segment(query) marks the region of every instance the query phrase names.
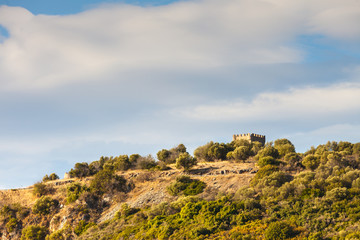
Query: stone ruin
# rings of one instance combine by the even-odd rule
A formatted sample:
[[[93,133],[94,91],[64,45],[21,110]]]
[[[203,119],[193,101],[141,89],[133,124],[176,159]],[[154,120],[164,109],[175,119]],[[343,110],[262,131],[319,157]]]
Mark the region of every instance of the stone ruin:
[[[234,134],[233,137],[233,141],[238,140],[246,140],[250,142],[250,143],[255,142],[259,142],[265,145],[265,135],[256,134],[252,133],[248,133],[244,134]]]

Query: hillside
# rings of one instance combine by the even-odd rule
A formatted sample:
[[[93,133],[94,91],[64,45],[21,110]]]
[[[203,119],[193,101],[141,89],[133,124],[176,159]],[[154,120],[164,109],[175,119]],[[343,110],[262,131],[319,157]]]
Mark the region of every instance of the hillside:
[[[172,149],[159,151],[158,157],[160,161],[153,165],[148,156],[143,158],[137,156],[135,161],[122,155],[118,157],[103,158],[90,164],[78,163],[69,173],[84,176],[38,183],[25,189],[0,190],[0,225],[2,239],[252,239],[360,239],[360,226],[358,222],[360,214],[360,145],[346,142],[329,143],[313,148],[302,154],[297,153],[289,140],[281,139],[272,144],[261,146],[243,141],[224,144],[211,142],[198,148],[194,154],[199,160],[197,164],[185,171],[178,164],[178,159],[186,155],[186,148],[180,145]],[[148,169],[139,169],[140,165],[146,165]],[[214,155],[218,159],[210,159]],[[176,158],[176,164],[171,162]]]

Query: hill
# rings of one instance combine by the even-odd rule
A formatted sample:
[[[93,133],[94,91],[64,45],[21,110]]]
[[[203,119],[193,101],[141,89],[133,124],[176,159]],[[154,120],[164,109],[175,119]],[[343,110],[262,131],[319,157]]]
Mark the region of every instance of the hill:
[[[58,180],[48,180],[25,189],[0,190],[0,227],[2,239],[356,239],[360,238],[360,226],[358,222],[360,215],[360,145],[346,142],[330,142],[311,149],[305,153],[296,153],[293,145],[287,139],[280,139],[264,146],[243,141],[226,144],[211,142],[195,150],[194,154],[198,159],[198,164],[184,170],[177,159],[186,156],[186,148],[180,145],[174,149],[158,151],[158,159],[162,159],[154,164],[151,157],[132,156],[104,157],[90,164],[78,163],[70,172],[73,178]]]

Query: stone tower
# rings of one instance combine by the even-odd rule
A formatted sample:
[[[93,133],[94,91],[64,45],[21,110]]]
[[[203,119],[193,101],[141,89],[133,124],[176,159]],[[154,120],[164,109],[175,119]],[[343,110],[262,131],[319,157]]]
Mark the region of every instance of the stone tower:
[[[265,135],[261,135],[252,133],[249,133],[245,134],[237,134],[233,135],[233,141],[242,139],[246,140],[250,142],[259,142],[265,145]]]

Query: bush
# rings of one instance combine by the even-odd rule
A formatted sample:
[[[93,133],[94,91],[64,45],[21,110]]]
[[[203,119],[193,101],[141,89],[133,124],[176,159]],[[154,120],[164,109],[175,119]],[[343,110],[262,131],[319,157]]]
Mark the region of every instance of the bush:
[[[339,201],[347,198],[348,194],[348,190],[346,188],[342,188],[338,187],[326,192],[326,198],[333,201]]]
[[[170,156],[171,156],[171,152],[170,151],[166,149],[163,149],[157,152],[157,157],[159,161],[167,162],[168,161]],[[171,163],[170,161],[169,163]]]
[[[141,156],[138,154],[132,154],[131,156],[130,154],[129,161],[131,165],[131,167],[134,167],[136,165],[137,161]]]
[[[360,143],[357,143],[353,144],[353,154],[355,154],[360,155]]]
[[[266,146],[266,147],[262,149],[258,152],[257,157],[260,158],[268,156],[272,157],[276,159],[279,157],[279,153],[277,149],[271,146]]]
[[[33,195],[37,196],[35,197],[40,197],[45,195],[50,194],[52,193],[54,189],[51,187],[43,183],[39,182],[35,184],[34,183],[33,190]]]
[[[9,232],[9,233],[14,231],[17,227],[19,223],[19,222],[16,218],[12,218],[7,222],[6,227],[7,232]]]
[[[117,212],[116,212],[115,216],[116,218],[127,217],[136,213],[141,209],[135,208],[133,208],[128,205],[128,204],[125,203],[121,205],[121,209]]]
[[[63,235],[62,231],[58,231],[54,232],[46,237],[46,240],[65,240],[64,236]]]
[[[260,158],[258,162],[257,163],[259,167],[263,167],[267,165],[278,165],[279,163],[280,162],[274,159],[274,158],[270,156],[268,156]]]
[[[156,163],[155,159],[150,155],[149,155],[145,157],[140,157],[137,161],[137,168],[140,169],[150,169],[156,167],[157,164]]]
[[[73,177],[81,178],[92,175],[91,172],[90,168],[88,164],[89,163],[84,162],[82,163],[76,163],[73,170],[72,168],[69,172],[70,176]]]
[[[185,171],[189,171],[190,169],[191,168],[197,164],[197,162],[196,158],[192,157],[189,153],[181,153],[177,159],[176,160],[176,168],[183,168],[184,170]]]
[[[113,171],[105,169],[98,172],[91,181],[90,186],[90,191],[99,195],[103,195],[105,193],[114,193],[119,191],[123,192],[126,191],[126,180],[121,176],[116,175]]]
[[[228,151],[228,150],[225,144],[223,143],[214,143],[213,145],[208,148],[207,154],[207,158],[210,159],[212,160],[210,161],[219,160],[226,160],[227,155]]]
[[[89,228],[96,225],[96,224],[92,222],[88,223],[85,221],[83,220],[82,219],[74,229],[74,233],[79,236],[80,235],[83,233]]]
[[[283,157],[287,154],[291,153],[295,153],[295,148],[293,144],[287,139],[276,139],[274,143],[274,148],[276,148],[278,150],[279,154],[279,156]]]
[[[259,170],[255,175],[251,182],[252,185],[256,185],[259,181],[261,179],[272,174],[273,173],[280,170],[279,169],[277,166],[269,165],[267,165],[263,167],[259,169]]]
[[[55,210],[58,205],[59,204],[57,200],[54,200],[47,196],[44,196],[37,200],[32,209],[33,213],[36,214],[42,215],[46,215],[50,213]]]
[[[319,166],[320,162],[320,160],[318,156],[311,154],[307,155],[302,161],[302,163],[307,169],[314,170]]]
[[[212,141],[208,143],[195,149],[194,151],[194,155],[197,159],[202,160],[208,161],[212,161],[212,159],[208,156],[208,152],[209,148],[214,144]]]
[[[51,180],[51,181],[59,179],[59,176],[57,174],[53,173],[51,175],[50,173],[49,180]]]
[[[22,230],[21,240],[45,240],[45,238],[48,232],[47,228],[36,225],[30,225]]]
[[[251,151],[250,146],[238,146],[232,153],[232,159],[246,161],[244,160],[248,159],[251,154]]]
[[[288,223],[284,222],[272,222],[266,230],[264,235],[266,240],[271,240],[286,239],[291,237],[293,233],[292,228]]]
[[[167,188],[168,191],[171,195],[176,196],[182,193],[186,196],[192,195],[196,195],[200,193],[202,193],[206,186],[207,185],[203,182],[199,180],[194,180],[187,176],[181,176],[176,179],[176,181]]]
[[[273,173],[258,180],[258,181],[257,185],[262,187],[267,186],[271,186],[279,188],[280,187],[286,182],[288,182],[292,180],[292,176],[287,174],[283,172],[273,172]]]
[[[67,195],[66,202],[69,203],[75,202],[80,196],[83,192],[85,192],[89,190],[86,186],[82,186],[81,184],[77,183],[73,183],[67,187]]]
[[[207,185],[203,182],[198,180],[196,180],[191,183],[184,189],[183,194],[186,196],[191,196],[196,195],[202,193],[206,186]]]
[[[129,157],[126,155],[121,155],[117,157],[114,160],[114,165],[116,170],[126,171],[127,170],[130,168],[131,164],[129,160]]]

